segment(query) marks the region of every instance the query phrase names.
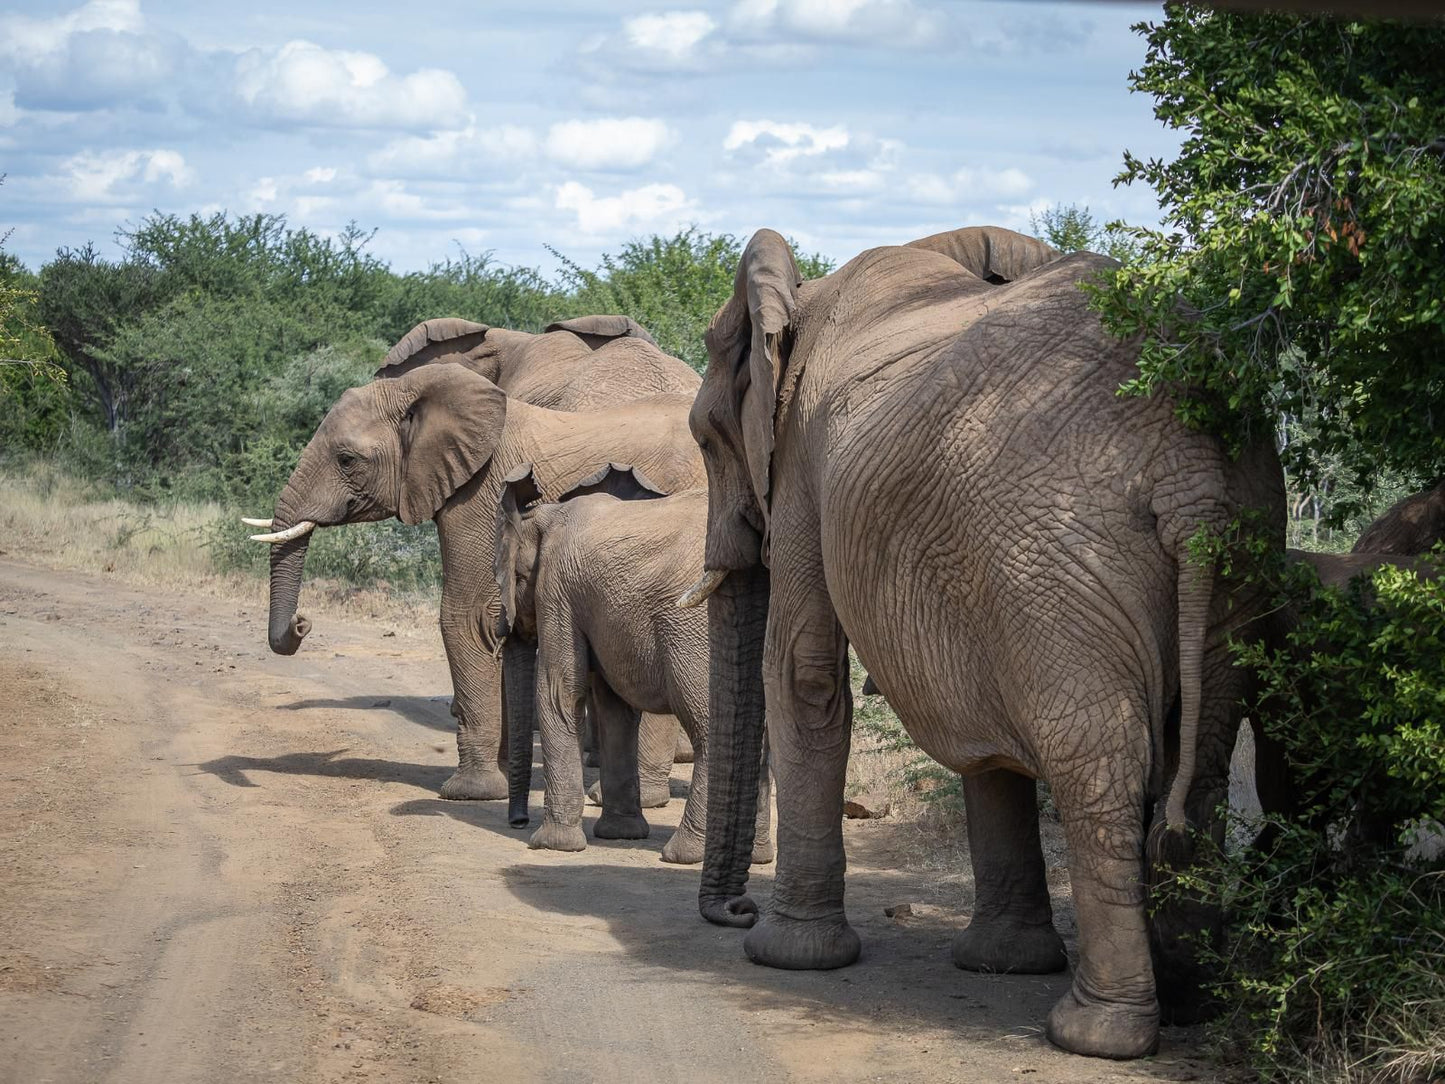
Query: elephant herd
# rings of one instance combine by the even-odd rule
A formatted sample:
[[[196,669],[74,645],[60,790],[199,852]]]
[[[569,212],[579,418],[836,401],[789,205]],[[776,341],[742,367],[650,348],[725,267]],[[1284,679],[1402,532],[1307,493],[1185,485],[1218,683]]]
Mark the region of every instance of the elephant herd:
[[[1214,830],[1249,676],[1232,665],[1227,638],[1265,634],[1268,599],[1196,554],[1191,540],[1249,517],[1274,550],[1284,549],[1285,485],[1272,440],[1236,451],[1180,422],[1170,397],[1120,398],[1139,349],[1103,330],[1079,285],[1112,266],[1000,228],[972,227],[864,252],[825,278],[805,282],[783,237],[763,229],[745,246],[731,296],[707,330],[708,367],[702,381],[625,316],[580,317],[532,335],[449,318],[421,323],[392,348],[372,382],[341,395],[308,444],[258,539],[272,544],[268,639],[274,652],[294,654],[311,625],[296,609],[308,537],[313,528],[388,518],[437,523],[443,570],[440,622],[453,682],[459,763],[442,797],[510,800],[510,822],[526,825],[534,727],[541,732],[546,801],[531,847],[583,849],[580,731],[594,720],[603,812],[593,832],[602,839],[646,836],[647,786],[671,768],[676,716],[695,749],[692,793],[662,859],[703,865],[698,903],[708,921],[748,929],[742,947],[755,963],[796,970],[845,967],[860,951],[844,910],[843,786],[851,738],[850,645],[917,745],[963,778],[977,906],[952,948],[960,968],[1036,974],[1068,966],[1052,917],[1035,807],[1035,779],[1048,781],[1065,827],[1080,938],[1072,985],[1048,1016],[1047,1037],[1070,1052],[1123,1059],[1153,1052],[1162,1018],[1183,1021],[1200,1008],[1187,935],[1208,917],[1145,909],[1150,871],[1186,850],[1186,827]],[[770,778],[777,791],[776,880],[765,906],[745,895],[750,863],[772,860]]]

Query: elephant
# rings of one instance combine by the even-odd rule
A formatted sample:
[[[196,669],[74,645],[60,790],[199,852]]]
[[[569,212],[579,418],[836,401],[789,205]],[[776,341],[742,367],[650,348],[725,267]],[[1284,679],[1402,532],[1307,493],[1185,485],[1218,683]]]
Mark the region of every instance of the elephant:
[[[1284,478],[1272,441],[1247,444],[1232,457],[1220,439],[1184,425],[1170,396],[1122,397],[1116,391],[1133,374],[1140,347],[1106,332],[1080,287],[1118,264],[1102,256],[1019,245],[1008,231],[976,226],[954,240],[869,249],[826,278],[803,282],[785,239],[768,229],[751,237],[737,269],[734,291],[706,332],[709,362],[689,420],[706,464],[709,500],[704,573],[685,601],[707,599],[710,647],[710,792],[700,911],[710,922],[747,928],[745,954],[763,966],[817,970],[852,964],[861,945],[844,912],[843,784],[851,731],[849,645],[923,751],[962,775],[977,900],[971,924],[954,939],[953,962],[966,969],[1012,972],[1060,971],[1067,961],[1052,916],[1038,831],[1034,778],[1049,781],[1068,839],[1081,957],[1069,988],[1049,1013],[1046,1034],[1058,1047],[1086,1055],[1133,1059],[1156,1049],[1162,1007],[1188,1012],[1188,992],[1168,969],[1190,963],[1176,914],[1145,922],[1149,874],[1190,858],[1189,824],[1213,831],[1248,675],[1233,665],[1227,637],[1254,634],[1264,595],[1226,577],[1191,539],[1253,521],[1269,551],[1284,549]],[[745,894],[758,744],[765,718],[778,810],[775,890],[763,911]],[[981,238],[1034,254],[1011,281],[991,285],[971,253]]]
[[[253,536],[272,545],[269,623],[270,648],[280,654],[294,654],[311,625],[296,609],[309,532],[316,527],[397,517],[409,525],[433,518],[439,535],[443,576],[440,625],[453,681],[459,768],[441,790],[445,798],[500,799],[507,795],[506,778],[497,766],[501,733],[500,661],[494,657],[497,596],[492,564],[497,504],[506,473],[521,462],[532,462],[542,491],[554,497],[608,458],[635,463],[660,484],[681,490],[703,484],[701,458],[685,427],[690,394],[665,394],[582,414],[542,408],[509,398],[493,381],[445,357],[344,393],[319,426],[276,502],[272,533]],[[676,723],[666,718],[668,755]]]
[[[674,606],[677,596],[701,569],[707,498],[700,488],[667,497],[636,468],[612,463],[562,494],[556,502],[545,502],[528,463],[509,474],[498,511],[495,569],[501,603],[497,636],[504,640],[505,694],[511,754],[511,823],[525,825],[531,763],[531,733],[539,720],[547,785],[544,814],[530,847],[569,851],[585,849],[578,736],[583,702],[590,688],[596,709],[604,779],[635,779],[639,712],[676,714],[692,743],[695,756],[691,788],[679,826],[662,850],[662,861],[688,865],[702,860],[707,802],[707,628],[704,614]],[[602,792],[603,813],[593,831],[598,838],[645,838],[649,830],[633,787],[617,794],[609,783]],[[760,777],[753,862],[770,861],[770,788],[766,771]],[[534,672],[535,693],[512,677]]]
[[[1357,548],[1348,553],[1320,552],[1291,548],[1285,552],[1289,563],[1309,565],[1322,588],[1344,590],[1356,577],[1367,577],[1383,566],[1392,565],[1412,571],[1423,579],[1438,579],[1442,566],[1423,555],[1438,539],[1420,531],[1421,517],[1402,529],[1400,511],[1413,505],[1417,509],[1428,504],[1429,491],[1399,502],[1371,524],[1361,536],[1406,547],[1419,546],[1413,554],[1402,550],[1363,552]],[[1312,792],[1312,782],[1292,769],[1284,748],[1276,737],[1266,732],[1256,712],[1249,716],[1253,739],[1255,788],[1262,812],[1290,816],[1298,815],[1303,801],[1300,795]],[[1300,616],[1297,603],[1293,599],[1275,609],[1266,620],[1266,641],[1274,650],[1289,650],[1290,636],[1299,626]],[[1376,843],[1384,846],[1391,827],[1387,824],[1367,824],[1361,828]],[[1276,834],[1273,825],[1267,825],[1254,844],[1259,851],[1267,851]]]
[[[1390,554],[1412,556],[1425,553],[1445,536],[1445,478],[1430,488],[1400,500],[1365,528],[1352,548],[1352,552],[1367,554]]]
[[[594,315],[552,323],[540,335],[489,326],[455,318],[430,319],[416,326],[392,347],[375,376],[395,377],[440,359],[458,362],[495,383],[512,398],[538,406],[567,411],[588,411],[669,392],[695,394],[701,378],[679,359],[663,352],[640,325],[626,316]]]

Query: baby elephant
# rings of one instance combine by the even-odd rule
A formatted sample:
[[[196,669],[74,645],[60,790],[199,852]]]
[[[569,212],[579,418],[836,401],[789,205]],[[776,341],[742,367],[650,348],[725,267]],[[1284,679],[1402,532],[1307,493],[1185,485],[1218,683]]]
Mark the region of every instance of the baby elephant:
[[[528,465],[510,474],[500,501],[495,565],[501,597],[500,636],[505,637],[504,690],[512,752],[512,822],[525,825],[533,723],[540,722],[546,788],[543,820],[529,843],[534,848],[581,851],[587,844],[581,825],[583,794],[578,735],[587,694],[592,692],[603,778],[603,812],[593,832],[597,838],[646,838],[649,829],[640,809],[636,780],[639,715],[643,712],[676,714],[694,748],[692,785],[679,826],[662,851],[662,861],[685,864],[702,861],[707,814],[708,629],[706,608],[680,609],[676,603],[702,569],[708,495],[703,488],[665,497],[631,467],[612,464],[550,503],[542,503]],[[771,861],[769,778],[761,772],[753,862]],[[524,695],[529,677],[536,696]]]

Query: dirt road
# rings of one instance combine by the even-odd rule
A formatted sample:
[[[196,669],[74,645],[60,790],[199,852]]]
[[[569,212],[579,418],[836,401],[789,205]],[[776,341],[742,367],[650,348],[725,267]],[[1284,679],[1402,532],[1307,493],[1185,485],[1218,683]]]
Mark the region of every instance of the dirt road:
[[[373,623],[346,625],[323,619],[297,657],[277,658],[265,649],[264,584],[250,604],[134,589],[104,576],[52,571],[0,558],[0,1080],[21,1082],[492,1081],[1110,1081],[1215,1079],[1192,1033],[1167,1031],[1159,1058],[1122,1066],[1065,1056],[1045,1043],[1039,1025],[1068,979],[970,976],[950,966],[947,943],[971,902],[966,881],[893,868],[889,822],[849,822],[849,912],[866,946],[860,964],[834,973],[788,973],[753,967],[742,956],[739,933],[707,926],[695,912],[697,872],[657,861],[682,802],[649,813],[654,838],[563,855],[528,851],[499,803],[445,803],[434,796],[454,760],[445,666],[435,634]],[[914,917],[887,919],[884,906],[909,901]],[[772,875],[754,870],[754,885],[765,894]],[[674,794],[685,793],[686,765],[675,776]]]

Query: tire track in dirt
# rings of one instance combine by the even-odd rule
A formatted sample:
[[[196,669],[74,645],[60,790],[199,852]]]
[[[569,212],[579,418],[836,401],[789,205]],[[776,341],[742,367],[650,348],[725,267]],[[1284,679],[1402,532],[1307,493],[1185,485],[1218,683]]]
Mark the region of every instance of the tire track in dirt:
[[[434,796],[454,760],[445,665],[435,633],[321,619],[297,657],[276,658],[265,649],[264,583],[250,602],[181,595],[0,559],[0,973],[0,1081],[395,1081],[764,1080],[1113,1081],[1215,1079],[1215,1071],[1188,1056],[1196,1035],[1168,1031],[1162,1058],[1119,1067],[1067,1056],[1047,1047],[1038,1025],[1068,979],[970,976],[950,966],[947,941],[965,916],[958,878],[891,869],[888,822],[849,823],[849,911],[866,945],[861,964],[835,973],[786,973],[751,967],[742,956],[737,933],[704,925],[695,914],[696,871],[664,866],[656,858],[682,806],[649,812],[654,838],[563,855],[528,851],[499,803],[444,803]],[[884,918],[882,906],[907,899],[920,905],[906,922]],[[755,884],[766,894],[771,871],[754,870]]]

